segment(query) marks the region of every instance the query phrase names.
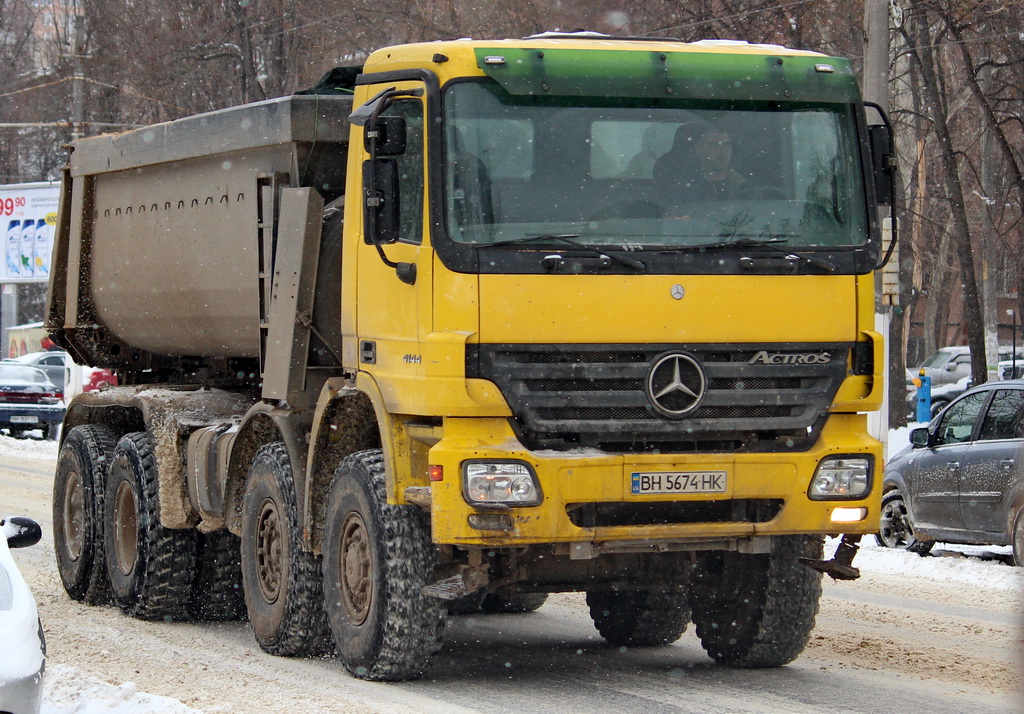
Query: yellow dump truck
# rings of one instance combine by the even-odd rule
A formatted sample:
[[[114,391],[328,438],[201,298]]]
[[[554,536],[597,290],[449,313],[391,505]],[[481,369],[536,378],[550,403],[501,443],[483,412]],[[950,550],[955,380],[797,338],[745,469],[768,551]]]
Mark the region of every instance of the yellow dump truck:
[[[886,201],[892,163],[890,134],[869,122],[849,61],[775,46],[549,34],[520,40],[434,42],[382,48],[359,69],[337,69],[307,92],[74,143],[63,180],[46,327],[78,362],[115,370],[121,386],[78,396],[68,405],[54,487],[54,540],[61,578],[72,599],[114,603],[128,615],[148,619],[247,617],[264,651],[293,656],[332,650],[354,676],[375,680],[409,679],[427,670],[452,612],[530,612],[552,592],[584,591],[597,631],[615,646],[649,646],[673,643],[692,620],[708,655],[726,666],[773,668],[799,656],[815,623],[823,571],[850,578],[856,536],[877,530],[882,447],[867,431],[867,415],[882,403],[883,340],[874,330],[874,273],[885,258],[876,206]],[[844,553],[827,561],[821,550],[826,535],[849,535]]]

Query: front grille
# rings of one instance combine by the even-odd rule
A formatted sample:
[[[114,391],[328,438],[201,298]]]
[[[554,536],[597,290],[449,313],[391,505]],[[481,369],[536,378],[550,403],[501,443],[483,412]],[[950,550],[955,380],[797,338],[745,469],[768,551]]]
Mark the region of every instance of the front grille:
[[[811,447],[846,372],[851,343],[808,344],[674,345],[477,345],[467,348],[467,376],[494,381],[510,405],[517,434],[528,448],[596,447],[613,453],[720,451],[801,451]],[[649,370],[659,357],[669,352],[686,352],[704,367],[707,389],[697,408],[679,418],[670,418],[655,409],[645,387]],[[821,360],[811,364],[797,364],[794,355],[814,355]],[[779,357],[780,365],[759,357],[761,353]]]
[[[615,502],[609,503],[570,504],[566,511],[571,522],[578,527],[588,528],[626,526],[650,526],[701,523],[763,523],[774,519],[782,509],[783,501],[779,499],[733,499],[729,500],[628,503]]]

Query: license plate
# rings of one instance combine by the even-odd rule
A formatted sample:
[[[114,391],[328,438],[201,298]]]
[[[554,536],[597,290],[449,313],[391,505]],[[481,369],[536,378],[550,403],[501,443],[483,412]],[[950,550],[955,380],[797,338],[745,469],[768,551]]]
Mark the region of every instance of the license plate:
[[[727,489],[727,473],[723,471],[696,471],[694,472],[635,472],[631,474],[631,489],[633,494],[664,494],[687,493],[724,493]]]
[[[15,415],[10,416],[10,423],[38,423],[38,417],[33,415],[27,416]]]

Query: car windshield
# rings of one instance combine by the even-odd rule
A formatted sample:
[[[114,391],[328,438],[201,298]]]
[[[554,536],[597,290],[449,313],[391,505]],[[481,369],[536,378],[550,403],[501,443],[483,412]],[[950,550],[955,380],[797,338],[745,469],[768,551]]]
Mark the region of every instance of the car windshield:
[[[38,369],[30,367],[7,364],[2,364],[0,367],[0,381],[5,382],[28,382],[41,383],[45,384],[49,381],[44,373]]]
[[[853,118],[846,104],[690,101],[667,105],[662,99],[642,105],[619,99],[513,97],[485,81],[452,84],[446,91],[446,219],[449,236],[458,243],[491,244],[544,235],[578,234],[580,242],[632,250],[703,250],[709,244],[766,239],[789,248],[837,248],[863,245],[867,239],[867,210]]]
[[[937,351],[932,354],[919,365],[919,368],[932,368],[941,366],[952,358],[953,354],[949,352]]]

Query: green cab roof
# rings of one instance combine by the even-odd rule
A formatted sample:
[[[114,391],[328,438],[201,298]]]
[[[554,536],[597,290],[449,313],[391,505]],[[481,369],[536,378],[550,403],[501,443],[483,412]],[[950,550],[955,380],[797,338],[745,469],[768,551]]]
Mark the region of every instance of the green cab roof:
[[[529,48],[505,46],[475,47],[476,60],[480,69],[512,95],[636,97],[641,98],[776,101],[795,101],[849,103],[860,101],[860,95],[855,76],[848,60],[824,55],[710,52],[619,49]]]

